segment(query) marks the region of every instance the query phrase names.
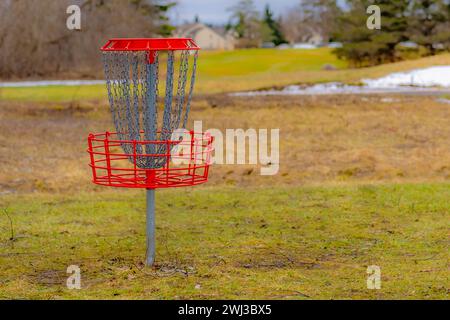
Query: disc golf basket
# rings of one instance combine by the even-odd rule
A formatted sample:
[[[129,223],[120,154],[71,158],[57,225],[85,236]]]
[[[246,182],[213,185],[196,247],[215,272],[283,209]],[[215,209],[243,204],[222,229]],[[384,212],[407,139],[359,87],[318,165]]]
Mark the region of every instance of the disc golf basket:
[[[187,122],[195,80],[199,47],[190,38],[172,39],[111,39],[101,49],[103,58],[110,109],[115,127],[115,131],[88,135],[88,150],[94,183],[99,185],[130,188],[145,188],[147,195],[147,217],[146,230],[147,240],[146,265],[152,265],[155,260],[155,189],[162,188],[191,186],[207,182],[213,140],[209,134],[184,130]]]

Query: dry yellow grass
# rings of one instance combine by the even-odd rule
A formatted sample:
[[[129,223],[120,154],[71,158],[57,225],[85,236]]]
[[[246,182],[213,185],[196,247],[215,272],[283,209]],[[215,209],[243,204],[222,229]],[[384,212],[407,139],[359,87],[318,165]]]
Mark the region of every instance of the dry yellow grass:
[[[280,172],[274,176],[260,176],[258,166],[240,165],[217,165],[213,167],[210,183],[240,186],[277,185],[298,185],[322,183],[444,181],[450,177],[450,109],[447,104],[440,103],[429,97],[376,96],[304,97],[284,97],[232,98],[225,96],[208,96],[194,100],[191,120],[203,119],[203,129],[218,128],[224,132],[226,128],[280,128]],[[0,114],[0,159],[2,163],[0,170],[0,192],[29,191],[35,190],[42,191],[89,190],[94,187],[89,183],[90,175],[86,150],[86,137],[91,132],[112,130],[108,107],[102,103],[85,102],[80,105],[58,104],[39,105],[18,103],[2,103]]]

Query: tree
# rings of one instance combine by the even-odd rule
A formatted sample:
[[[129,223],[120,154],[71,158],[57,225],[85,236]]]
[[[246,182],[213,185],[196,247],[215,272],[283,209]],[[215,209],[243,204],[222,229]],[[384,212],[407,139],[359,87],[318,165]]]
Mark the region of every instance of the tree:
[[[338,19],[338,27],[334,35],[337,40],[343,42],[343,47],[335,50],[335,53],[341,58],[346,59],[356,66],[374,65],[386,62],[392,62],[400,59],[396,54],[396,47],[399,43],[408,39],[407,34],[408,20],[407,22],[408,1],[402,0],[380,0],[376,1],[368,0],[353,0],[348,3],[349,7],[348,11],[341,14]],[[367,27],[366,23],[368,16],[365,10],[372,4],[378,5],[381,10],[381,29],[376,29],[372,30]]]
[[[302,0],[298,5],[293,8],[289,9],[282,19],[281,25],[283,33],[288,41],[292,43],[299,42],[306,42],[315,37],[319,37],[325,42],[329,41],[336,27],[336,19],[341,14],[341,10],[337,5],[335,0]]]
[[[411,40],[424,47],[428,50],[429,54],[436,54],[438,44],[448,48],[450,47],[450,23],[449,25],[450,16],[449,12],[450,4],[446,3],[442,0],[414,0],[412,4],[411,12],[408,18],[408,35]]]
[[[276,45],[280,45],[281,44],[286,43],[286,41],[282,33],[281,28],[279,22],[274,19],[273,15],[274,15],[270,8],[268,4],[265,6],[264,13],[263,24],[268,30],[268,36],[264,37],[264,41],[271,42],[272,42]]]
[[[170,30],[166,13],[174,5],[166,1],[146,0],[56,0],[16,0],[0,2],[0,75],[4,78],[8,77],[47,76],[57,73],[74,73],[93,76],[100,72],[101,63],[98,49],[108,38],[117,37],[151,37],[160,34],[167,34]],[[78,4],[81,9],[81,18],[82,22],[80,31],[74,31],[66,29],[66,7],[73,4]]]
[[[167,37],[171,35],[176,28],[169,23],[168,11],[172,8],[178,4],[175,2],[167,2],[169,3],[153,1],[154,3],[152,7],[152,3],[148,3],[148,6],[150,6],[149,15],[150,17],[155,16],[155,14],[151,14],[156,10],[156,16],[159,18],[159,30],[158,34],[162,36]],[[144,1],[146,0],[139,0]]]
[[[262,25],[257,11],[252,0],[241,0],[234,6],[229,9],[232,13],[230,21],[230,24],[236,33],[238,37],[238,47],[257,47],[261,45],[262,41]]]

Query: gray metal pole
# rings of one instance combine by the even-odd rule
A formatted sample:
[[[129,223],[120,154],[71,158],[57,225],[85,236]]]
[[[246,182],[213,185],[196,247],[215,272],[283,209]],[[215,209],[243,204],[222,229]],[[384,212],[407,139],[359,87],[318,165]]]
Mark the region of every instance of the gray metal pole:
[[[155,189],[147,189],[146,196],[146,235],[147,239],[146,260],[146,266],[152,266],[155,260]]]

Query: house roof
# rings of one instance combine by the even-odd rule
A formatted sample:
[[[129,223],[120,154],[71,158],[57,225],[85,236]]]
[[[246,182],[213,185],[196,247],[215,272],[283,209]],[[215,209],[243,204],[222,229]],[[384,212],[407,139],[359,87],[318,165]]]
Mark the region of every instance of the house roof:
[[[187,37],[194,37],[198,31],[207,26],[205,26],[199,23],[192,23],[190,24],[186,24],[179,27],[176,31],[178,35],[182,35]],[[189,36],[185,36],[187,35],[189,35]]]

